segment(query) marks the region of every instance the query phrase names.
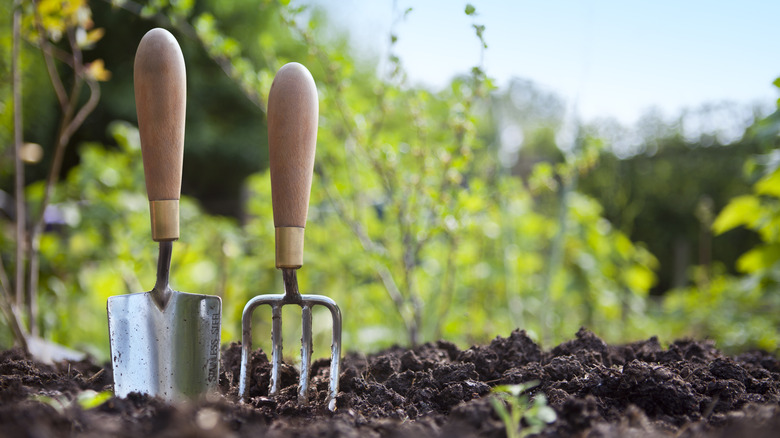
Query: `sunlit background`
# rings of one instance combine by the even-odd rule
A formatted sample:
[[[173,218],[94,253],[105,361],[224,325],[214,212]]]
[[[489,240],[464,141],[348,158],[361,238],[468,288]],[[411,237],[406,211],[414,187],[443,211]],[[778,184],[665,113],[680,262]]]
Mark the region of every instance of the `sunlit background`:
[[[472,24],[484,25],[487,48],[482,62],[487,73],[501,87],[507,86],[513,78],[523,78],[570,101],[582,119],[613,118],[624,124],[634,124],[647,110],[656,109],[671,119],[683,111],[726,101],[739,105],[759,105],[771,109],[777,94],[772,84],[780,69],[780,58],[771,55],[777,51],[773,37],[780,5],[764,1],[657,1],[653,2],[595,1],[474,1],[477,15],[473,18],[463,14],[463,4],[447,1],[369,1],[348,0],[336,2],[318,1],[306,2],[325,9],[334,23],[334,32],[347,32],[358,56],[380,59],[389,52],[388,34],[397,34],[398,40],[393,50],[401,59],[412,83],[441,89],[455,76],[480,63],[479,41],[475,39]],[[402,20],[395,17],[410,8],[410,12]]]
[[[172,285],[178,290],[219,295],[223,298],[222,343],[239,341],[241,309],[254,295],[281,291],[281,274],[275,270],[265,114],[268,91],[276,70],[291,60],[308,66],[317,84],[320,98],[319,136],[303,267],[299,274],[301,292],[332,296],[344,312],[345,350],[373,351],[393,344],[415,344],[444,338],[464,346],[523,328],[546,348],[571,337],[584,325],[611,343],[658,336],[665,343],[680,337],[713,338],[723,350],[777,349],[779,344],[780,173],[776,27],[780,4],[761,1],[626,2],[622,1],[477,2],[427,1],[124,1],[44,0],[2,3],[0,16],[18,16],[18,32],[10,19],[0,23],[3,68],[0,72],[0,293],[0,347],[40,338],[106,359],[108,348],[105,302],[110,295],[148,291],[154,283],[157,249],[151,240],[133,92],[132,60],[140,38],[154,26],[169,29],[181,45],[187,67],[188,98],[180,240],[173,246]],[[329,355],[330,325],[327,313],[314,314],[315,355]],[[285,310],[287,355],[298,352],[300,311]],[[259,311],[254,321],[257,346],[270,348],[269,314]]]

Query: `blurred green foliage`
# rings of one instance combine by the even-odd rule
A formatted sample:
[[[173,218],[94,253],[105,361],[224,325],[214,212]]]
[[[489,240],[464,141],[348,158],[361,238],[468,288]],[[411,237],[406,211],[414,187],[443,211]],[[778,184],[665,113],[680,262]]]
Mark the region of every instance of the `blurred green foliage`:
[[[690,176],[689,170],[667,169],[688,161],[662,152],[642,164],[610,155],[608,141],[584,126],[565,145],[558,134],[565,128],[561,102],[518,81],[507,90],[497,90],[480,66],[452,80],[448,88],[436,92],[409,85],[392,47],[399,36],[390,37],[389,70],[381,75],[371,62],[352,58],[344,35],[333,35],[325,14],[282,2],[154,1],[143,5],[122,0],[92,3],[98,25],[109,29],[94,50],[113,73],[97,111],[73,141],[72,161],[52,200],[58,218],[41,238],[40,325],[47,338],[106,358],[108,347],[105,304],[109,295],[147,291],[153,284],[157,246],[149,238],[148,212],[131,91],[132,52],[145,31],[159,24],[172,30],[182,45],[188,68],[188,125],[185,143],[184,196],[181,203],[181,240],[174,245],[171,285],[178,290],[219,295],[223,298],[223,342],[239,341],[242,306],[254,295],[281,291],[281,278],[274,268],[274,243],[263,108],[274,72],[286,62],[299,61],[311,70],[320,92],[320,121],[314,179],[306,236],[305,265],[298,275],[302,292],[332,296],[344,313],[344,342],[348,350],[371,350],[396,343],[420,343],[442,337],[462,344],[481,342],[519,326],[544,342],[560,342],[584,325],[611,342],[661,335],[667,339],[684,334],[713,337],[732,347],[777,348],[777,320],[761,307],[772,294],[780,242],[771,227],[780,197],[759,182],[753,195],[734,199],[714,223],[718,233],[742,224],[759,232],[763,243],[739,259],[745,276],[730,275],[725,264],[706,266],[693,287],[672,291],[659,306],[648,294],[656,282],[659,261],[646,245],[632,240],[634,228],[622,228],[616,214],[642,215],[630,202],[650,199],[631,178],[654,179],[660,170]],[[59,116],[44,86],[28,88],[46,78],[28,45],[22,57],[25,74],[25,139],[35,138],[49,151],[47,134]],[[2,87],[0,154],[12,157],[9,88]],[[15,244],[12,217],[1,219],[0,255],[9,266]],[[314,312],[315,341],[325,346],[330,336],[329,315]],[[507,156],[505,128],[520,124],[523,149]],[[26,190],[30,202],[41,198],[44,184],[33,170]],[[484,49],[489,30],[480,25],[474,8],[465,7]],[[254,331],[270,334],[269,317],[258,310]],[[688,188],[694,198],[715,180],[707,176]],[[11,166],[3,163],[0,189],[9,189]],[[295,332],[299,319],[286,313],[286,332]],[[722,150],[702,148],[694,152],[703,160]],[[732,193],[721,189],[712,214]],[[637,223],[636,228],[666,228],[667,223]],[[654,192],[678,197],[675,189],[665,186]],[[267,349],[269,336],[254,336]],[[614,171],[626,179],[610,183]]]
[[[717,236],[732,234],[741,228],[754,231],[760,242],[742,253],[736,261],[737,274],[725,273],[722,265],[715,265],[710,273],[705,265],[698,267],[694,274],[694,286],[674,290],[665,297],[663,305],[668,332],[710,337],[719,341],[723,348],[738,349],[747,345],[772,351],[780,346],[780,239],[780,156],[777,149],[778,133],[777,115],[780,110],[754,126],[749,135],[768,144],[773,149],[769,154],[753,156],[745,162],[746,179],[755,181],[749,194],[734,197],[719,213],[712,224],[712,229]],[[780,79],[774,83],[780,87]]]
[[[735,262],[738,256],[759,242],[754,234],[746,230],[739,230],[715,239],[709,238],[709,229],[714,215],[728,204],[731,199],[749,192],[751,183],[739,176],[746,161],[768,147],[748,135],[732,143],[703,146],[701,139],[686,139],[678,126],[665,126],[664,132],[642,140],[650,150],[625,158],[619,158],[612,153],[602,154],[599,161],[599,169],[584,176],[580,184],[580,190],[598,198],[605,210],[605,217],[633,240],[643,242],[660,261],[659,280],[653,290],[654,295],[660,295],[670,289],[687,285],[690,279],[689,270],[698,265],[709,264],[711,260],[721,261],[728,272],[736,273]]]

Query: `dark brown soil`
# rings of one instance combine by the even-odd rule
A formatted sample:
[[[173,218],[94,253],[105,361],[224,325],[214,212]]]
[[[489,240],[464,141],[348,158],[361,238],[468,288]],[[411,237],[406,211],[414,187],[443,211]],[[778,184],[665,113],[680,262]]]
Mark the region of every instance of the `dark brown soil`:
[[[588,330],[580,330],[574,339],[544,352],[522,331],[513,332],[506,338],[498,337],[488,345],[461,350],[445,340],[411,349],[394,348],[369,356],[354,354],[345,356],[337,413],[326,411],[328,361],[314,363],[312,405],[303,407],[296,403],[297,370],[284,367],[282,395],[272,399],[267,396],[270,367],[263,351],[253,353],[251,399],[246,405],[236,401],[240,348],[234,343],[222,352],[221,394],[192,404],[170,405],[156,399],[138,395],[123,399],[112,398],[97,407],[86,409],[71,401],[84,390],[103,391],[111,388],[111,370],[86,362],[60,364],[54,367],[34,363],[15,350],[0,352],[0,436],[7,437],[222,437],[293,436],[298,437],[505,436],[505,430],[490,402],[492,386],[539,380],[531,394],[544,393],[558,416],[539,436],[628,437],[666,436],[697,437],[775,437],[780,431],[780,360],[766,353],[756,352],[728,358],[708,342],[678,341],[663,350],[656,338],[621,346],[609,346]]]

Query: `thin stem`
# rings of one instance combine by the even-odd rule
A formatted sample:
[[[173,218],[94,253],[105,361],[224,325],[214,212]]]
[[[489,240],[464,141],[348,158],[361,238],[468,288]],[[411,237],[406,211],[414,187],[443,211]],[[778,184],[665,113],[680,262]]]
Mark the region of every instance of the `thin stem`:
[[[219,259],[219,269],[216,282],[216,294],[224,299],[226,298],[227,292],[227,284],[228,286],[230,264],[228,258],[229,258],[225,251],[219,251],[220,256]],[[225,243],[224,239],[219,246],[220,248],[224,248]]]
[[[411,323],[403,311],[405,304],[405,300],[390,271],[387,267],[377,262],[375,265],[377,273],[382,281],[386,291],[391,300],[394,304],[406,328],[407,332],[411,331]]]
[[[364,250],[371,253],[382,256],[387,256],[387,249],[383,246],[377,243],[370,237],[361,223],[353,218],[350,218],[343,203],[340,198],[333,195],[324,173],[318,170],[318,175],[323,181],[323,186],[327,199],[337,212],[340,218],[345,221],[357,238]],[[412,323],[406,315],[404,311],[406,301],[402,293],[398,287],[390,270],[383,264],[377,261],[374,264],[376,272],[402,320],[408,333],[412,330]]]
[[[3,266],[2,257],[0,257],[0,306],[13,333],[14,339],[27,355],[29,351],[23,324],[19,319],[18,313],[12,304],[11,293],[9,286],[9,280],[6,274],[5,267]]]
[[[24,288],[25,245],[26,204],[24,194],[24,169],[20,155],[22,144],[22,109],[19,41],[21,16],[20,2],[17,0],[14,5],[13,20],[12,64],[13,110],[14,144],[15,158],[15,206],[16,236],[15,297],[18,309],[23,302]],[[27,354],[28,348],[22,323],[14,307],[8,277],[0,257],[0,301],[0,305],[16,341]]]
[[[572,195],[576,191],[577,183],[576,154],[579,149],[579,133],[575,143],[574,151],[567,155],[566,162],[571,170],[568,178],[564,174],[564,182],[560,190],[560,202],[557,221],[558,229],[551,246],[548,262],[548,268],[543,281],[542,297],[539,317],[541,324],[542,339],[545,345],[550,345],[554,334],[551,309],[553,308],[554,300],[553,292],[554,280],[559,272],[564,260],[565,247],[567,239],[568,210]]]
[[[21,14],[20,0],[16,0],[13,15],[12,80],[14,105],[13,110],[15,183],[15,231],[16,235],[15,294],[16,307],[21,308],[24,301],[24,279],[26,255],[26,202],[24,190],[24,169],[21,157],[23,121],[22,116],[22,86],[20,70],[20,53],[19,44],[20,36]]]
[[[448,234],[447,239],[450,246],[446,249],[448,254],[444,277],[440,291],[436,298],[439,300],[439,309],[437,318],[433,321],[434,325],[433,331],[435,339],[442,338],[442,332],[441,328],[450,310],[455,287],[455,259],[457,243],[453,235]]]
[[[63,136],[66,144],[78,128],[83,124],[87,117],[96,107],[99,101],[101,95],[100,88],[95,80],[86,77],[85,80],[90,89],[90,96],[87,102],[83,105],[65,128],[63,132]],[[75,95],[74,99],[78,97]]]
[[[37,1],[33,1],[34,17],[39,39],[39,46],[41,47],[48,73],[56,94],[61,110],[65,111],[68,101],[66,91],[59,75],[57,72],[52,53],[51,46],[46,37],[46,32],[42,24],[42,20],[38,11]]]

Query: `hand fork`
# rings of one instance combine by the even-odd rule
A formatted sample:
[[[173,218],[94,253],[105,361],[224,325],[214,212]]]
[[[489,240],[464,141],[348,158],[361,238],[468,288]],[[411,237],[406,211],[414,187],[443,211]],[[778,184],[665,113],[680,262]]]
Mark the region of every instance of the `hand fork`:
[[[285,294],[257,295],[246,304],[242,317],[242,352],[239,391],[240,398],[245,401],[248,395],[249,381],[248,367],[251,350],[251,319],[253,311],[260,305],[267,304],[272,307],[272,366],[269,396],[278,394],[282,356],[282,307],[291,303],[302,307],[301,369],[298,393],[299,403],[307,404],[312,350],[312,306],[321,305],[330,310],[333,319],[329,392],[327,401],[328,409],[335,412],[340,364],[342,320],[340,309],[332,299],[319,295],[303,295],[299,293],[296,272],[303,264],[304,229],[307,215],[316,145],[318,110],[318,97],[315,83],[309,71],[299,63],[288,63],[280,69],[274,79],[269,95],[267,114],[269,142],[269,155],[276,244],[276,267],[282,270]]]

